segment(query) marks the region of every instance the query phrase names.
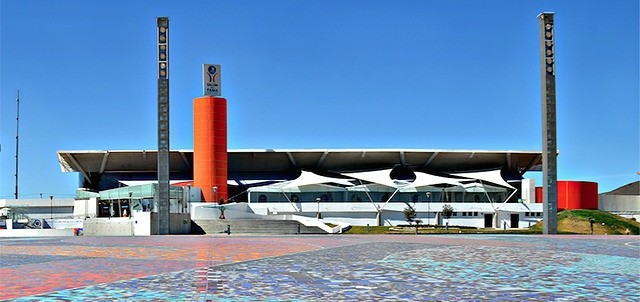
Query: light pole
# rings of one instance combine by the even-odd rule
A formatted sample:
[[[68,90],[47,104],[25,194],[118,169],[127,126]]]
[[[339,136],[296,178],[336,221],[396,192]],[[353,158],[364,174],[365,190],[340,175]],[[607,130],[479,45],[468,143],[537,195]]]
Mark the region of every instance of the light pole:
[[[132,199],[133,192],[129,191],[131,192],[128,192],[129,198],[128,205],[127,210],[128,208],[128,215],[131,220],[133,205],[133,197]]]
[[[320,208],[320,204],[321,198],[316,198],[317,204],[317,218],[318,220],[321,219]]]
[[[427,223],[429,226],[430,222],[430,206],[431,198],[431,194],[430,192],[426,192],[427,202],[428,211],[427,212],[428,223]]]
[[[216,202],[218,202],[217,197],[218,187],[216,186],[213,187],[214,197],[214,202],[218,203]]]
[[[190,198],[191,184],[188,184],[187,187],[187,192],[186,197],[184,201],[184,204],[185,212],[188,212],[190,202]]]
[[[122,187],[119,187],[118,190],[118,206],[119,210],[118,212],[119,216],[117,217],[122,217],[122,206],[120,192],[121,194],[121,190],[120,188]]]
[[[52,207],[53,207],[52,205],[53,195],[48,196],[50,197],[50,219],[54,218],[52,216]]]

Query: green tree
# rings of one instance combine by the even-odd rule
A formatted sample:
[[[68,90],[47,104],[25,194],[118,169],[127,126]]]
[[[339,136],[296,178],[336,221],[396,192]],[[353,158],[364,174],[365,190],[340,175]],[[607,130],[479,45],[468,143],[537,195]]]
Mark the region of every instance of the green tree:
[[[454,209],[451,205],[447,204],[446,203],[443,207],[442,212],[443,217],[446,219],[447,219],[446,228],[448,229],[449,220],[452,215],[453,215]]]
[[[407,207],[404,208],[403,213],[407,222],[410,224],[412,223],[417,215],[417,214],[414,207],[407,203]]]
[[[411,205],[407,203],[405,204],[408,206],[404,208],[403,213],[405,216],[406,221],[411,225],[412,222],[415,223],[415,232],[417,235],[419,225],[422,221],[418,219],[415,219],[417,215],[415,208]]]

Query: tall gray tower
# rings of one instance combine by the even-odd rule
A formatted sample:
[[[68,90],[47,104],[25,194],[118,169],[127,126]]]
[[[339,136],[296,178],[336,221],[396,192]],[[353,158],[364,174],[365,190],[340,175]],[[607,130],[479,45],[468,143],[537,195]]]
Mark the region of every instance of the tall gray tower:
[[[554,29],[554,17],[553,13],[542,13],[538,15],[540,27],[541,75],[542,91],[542,122],[543,150],[542,154],[543,168],[543,234],[557,234],[557,152],[556,117],[555,66]]]
[[[157,40],[158,57],[158,154],[157,162],[158,190],[156,196],[158,203],[158,228],[159,234],[169,234],[169,197],[170,199],[169,189],[170,172],[169,165],[169,152],[170,148],[169,137],[169,104],[168,47],[168,39],[169,21],[168,17],[157,17],[158,41]]]

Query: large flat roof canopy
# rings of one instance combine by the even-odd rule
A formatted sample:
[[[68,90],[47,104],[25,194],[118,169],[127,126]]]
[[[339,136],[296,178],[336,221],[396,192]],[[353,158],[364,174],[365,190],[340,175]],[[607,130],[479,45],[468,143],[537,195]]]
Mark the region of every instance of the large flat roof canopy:
[[[466,172],[501,168],[509,172],[523,174],[528,171],[541,171],[542,157],[541,151],[500,151],[478,150],[440,150],[418,149],[242,149],[244,150],[228,150],[228,170],[230,179],[248,179],[252,176],[274,174],[302,169],[312,171],[345,172],[353,172],[398,167],[406,167],[414,170],[436,172]],[[62,172],[79,172],[88,180],[92,174],[134,174],[157,173],[157,150],[86,150],[84,151],[57,151]],[[172,150],[169,156],[171,173],[190,175],[193,170],[193,150]]]

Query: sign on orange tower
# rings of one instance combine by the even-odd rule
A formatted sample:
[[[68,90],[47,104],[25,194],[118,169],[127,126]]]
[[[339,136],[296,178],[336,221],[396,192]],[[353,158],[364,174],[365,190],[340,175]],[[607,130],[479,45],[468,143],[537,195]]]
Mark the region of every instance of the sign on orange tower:
[[[228,200],[228,192],[227,181],[228,177],[227,154],[227,100],[221,96],[221,66],[213,64],[203,64],[203,86],[204,96],[195,98],[193,102],[194,108],[194,186],[200,188],[205,202],[218,202],[223,203]]]

